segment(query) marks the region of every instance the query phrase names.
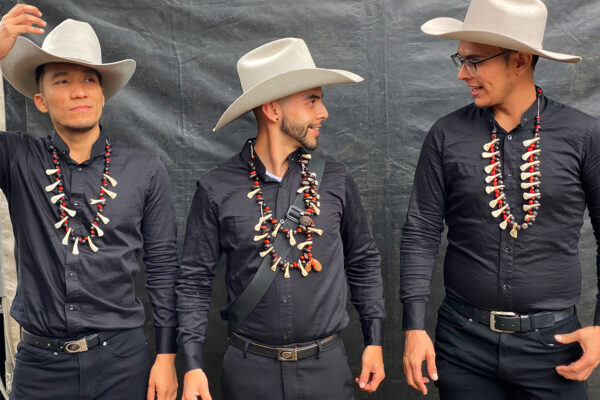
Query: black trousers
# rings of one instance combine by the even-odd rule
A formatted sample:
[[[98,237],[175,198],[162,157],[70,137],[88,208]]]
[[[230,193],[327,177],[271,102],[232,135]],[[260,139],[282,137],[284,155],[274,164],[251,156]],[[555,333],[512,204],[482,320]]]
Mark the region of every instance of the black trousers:
[[[439,379],[435,384],[439,388],[441,400],[572,400],[587,400],[587,383],[565,379],[556,373],[555,367],[559,365],[567,365],[581,357],[582,349],[578,343],[566,345],[554,341],[554,335],[560,333],[568,333],[581,328],[576,315],[558,322],[554,327],[536,330],[524,333],[495,333],[486,326],[467,318],[443,303],[438,312],[435,349]]]
[[[22,342],[18,344],[14,374],[13,388],[10,396],[10,400],[55,400],[59,399],[70,400],[125,400],[141,400],[146,398],[147,384],[149,373],[149,355],[143,329],[137,328],[122,331],[105,341],[106,345],[101,344],[85,352],[73,354],[69,354],[42,349]]]
[[[222,367],[222,400],[248,400],[252,399],[269,400],[350,400],[354,399],[354,386],[353,377],[348,365],[344,345],[341,343],[332,349],[322,352],[317,356],[309,357],[296,361],[288,361],[284,362],[271,358],[254,354],[229,346],[225,354]]]

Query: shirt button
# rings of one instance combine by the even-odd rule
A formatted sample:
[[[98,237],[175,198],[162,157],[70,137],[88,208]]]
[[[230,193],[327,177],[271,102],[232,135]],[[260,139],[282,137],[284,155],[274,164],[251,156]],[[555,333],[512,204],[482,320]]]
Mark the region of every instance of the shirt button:
[[[503,290],[506,291],[510,289],[510,286],[506,284],[505,283],[502,287]]]
[[[79,166],[75,169],[79,172],[81,172],[82,171],[82,167]]]
[[[71,277],[75,276],[75,273],[74,272],[70,272],[69,271],[68,276]]]
[[[510,253],[510,248],[506,247],[502,250],[506,253]]]
[[[285,339],[286,341],[288,337],[285,333],[283,336],[284,341]]]
[[[283,303],[287,303],[289,299],[287,298],[289,297],[283,297],[282,300]]]
[[[74,206],[79,206],[79,201],[78,200],[74,200],[73,203]]]
[[[69,308],[70,311],[72,311],[76,308],[72,305],[70,305]]]
[[[510,177],[512,176],[512,172],[511,171],[507,171],[507,176]]]
[[[508,135],[507,138],[508,140],[512,140],[512,135]]]

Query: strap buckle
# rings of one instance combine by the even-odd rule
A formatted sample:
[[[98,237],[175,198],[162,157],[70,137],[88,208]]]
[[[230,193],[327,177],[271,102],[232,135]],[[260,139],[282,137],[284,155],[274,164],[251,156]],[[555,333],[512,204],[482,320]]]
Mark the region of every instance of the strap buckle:
[[[63,345],[63,351],[66,353],[71,354],[80,352],[84,352],[88,350],[87,342],[85,338],[76,341],[72,341],[66,342]]]
[[[514,312],[492,311],[490,311],[490,318],[489,325],[490,329],[494,332],[501,333],[513,333],[517,331],[515,331],[501,330],[496,328],[495,325],[496,322],[495,317],[497,316],[518,317],[518,315]]]
[[[296,224],[298,224],[304,210],[301,209],[292,204],[288,210],[286,214],[286,217]]]
[[[297,361],[298,359],[298,355],[297,348],[277,348],[277,357],[278,361]]]

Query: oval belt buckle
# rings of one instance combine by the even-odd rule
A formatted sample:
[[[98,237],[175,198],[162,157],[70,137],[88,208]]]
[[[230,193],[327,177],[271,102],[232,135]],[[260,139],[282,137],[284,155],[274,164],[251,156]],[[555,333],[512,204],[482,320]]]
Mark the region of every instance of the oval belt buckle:
[[[75,341],[65,342],[64,345],[64,352],[70,354],[87,351],[88,349],[86,340],[85,341],[85,338]]]
[[[296,361],[298,360],[297,355],[297,348],[278,348],[277,351],[278,361]]]

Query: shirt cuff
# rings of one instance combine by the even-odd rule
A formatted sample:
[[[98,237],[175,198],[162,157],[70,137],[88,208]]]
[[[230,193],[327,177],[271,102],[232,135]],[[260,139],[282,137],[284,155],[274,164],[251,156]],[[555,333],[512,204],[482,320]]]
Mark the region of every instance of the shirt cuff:
[[[426,317],[427,303],[423,302],[411,302],[403,304],[403,315],[402,328],[404,331],[409,330],[425,330],[425,321]]]
[[[156,352],[159,354],[172,354],[177,353],[178,348],[176,338],[177,340],[177,334],[176,327],[155,327],[156,347]]]
[[[204,369],[204,364],[202,354],[202,345],[194,342],[188,342],[188,343],[181,345],[185,372],[195,369]]]
[[[376,318],[372,319],[365,319],[361,321],[361,324],[365,346],[372,345],[383,346],[384,340],[384,320],[380,318]]]

